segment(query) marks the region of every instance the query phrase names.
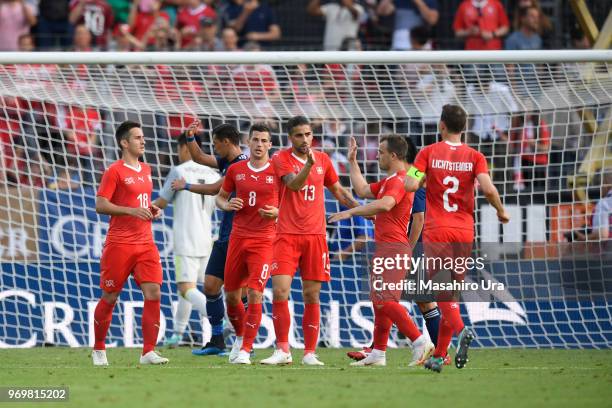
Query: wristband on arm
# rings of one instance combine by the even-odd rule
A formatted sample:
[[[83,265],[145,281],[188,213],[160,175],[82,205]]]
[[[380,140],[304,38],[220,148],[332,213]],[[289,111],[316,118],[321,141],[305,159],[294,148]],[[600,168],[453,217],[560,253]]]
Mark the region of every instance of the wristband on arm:
[[[190,191],[191,184],[190,183],[186,183],[183,189],[184,190]]]
[[[187,137],[186,139],[187,143],[189,143],[195,141],[195,136],[190,136],[192,137]]]
[[[413,166],[412,166],[407,173],[407,175],[417,180],[417,181],[421,181],[423,178],[425,174]]]

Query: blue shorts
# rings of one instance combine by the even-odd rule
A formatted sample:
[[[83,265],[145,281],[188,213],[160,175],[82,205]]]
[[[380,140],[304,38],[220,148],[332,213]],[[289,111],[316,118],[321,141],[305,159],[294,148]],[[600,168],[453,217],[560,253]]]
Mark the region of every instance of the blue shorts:
[[[205,273],[206,276],[210,275],[218,278],[224,281],[224,273],[228,249],[229,241],[214,241],[212,249]]]

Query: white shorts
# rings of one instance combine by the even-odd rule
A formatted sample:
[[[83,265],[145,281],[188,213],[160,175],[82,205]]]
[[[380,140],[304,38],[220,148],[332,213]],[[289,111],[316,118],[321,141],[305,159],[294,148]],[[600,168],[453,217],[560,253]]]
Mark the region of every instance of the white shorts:
[[[206,268],[209,258],[208,256],[204,257],[195,257],[179,255],[175,255],[174,259],[176,283],[203,283]]]

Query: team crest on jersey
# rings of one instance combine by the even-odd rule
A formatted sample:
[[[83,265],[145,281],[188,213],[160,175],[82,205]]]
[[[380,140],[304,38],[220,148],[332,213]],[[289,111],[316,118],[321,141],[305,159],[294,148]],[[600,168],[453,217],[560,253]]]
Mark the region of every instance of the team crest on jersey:
[[[130,185],[135,183],[135,181],[133,177],[128,177],[124,179],[124,183],[127,185]]]
[[[319,167],[316,167],[316,170],[317,174],[322,175],[323,173],[323,168],[321,166],[317,166]]]
[[[266,183],[269,184],[273,184],[274,180],[273,176],[266,176]]]
[[[236,181],[240,181],[245,180],[245,174],[237,174],[236,179]]]

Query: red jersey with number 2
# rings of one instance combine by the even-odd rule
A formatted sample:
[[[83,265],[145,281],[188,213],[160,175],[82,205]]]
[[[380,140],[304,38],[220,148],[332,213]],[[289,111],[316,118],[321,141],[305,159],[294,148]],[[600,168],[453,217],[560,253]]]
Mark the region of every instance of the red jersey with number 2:
[[[274,169],[280,181],[280,202],[277,232],[287,234],[309,234],[326,235],[326,228],[324,194],[324,187],[330,187],[339,180],[328,155],[322,152],[314,151],[315,163],[312,167],[304,186],[298,191],[292,191],[280,180],[284,176],[291,173],[298,174],[307,162],[292,153],[292,148],[278,151],[272,158]]]
[[[258,169],[253,167],[247,159],[229,166],[222,187],[228,193],[236,192],[236,197],[242,199],[243,203],[242,209],[236,212],[234,216],[231,235],[246,238],[260,237],[265,238],[273,238],[276,232],[276,223],[275,219],[263,218],[259,213],[259,209],[265,209],[266,205],[278,207],[278,184],[276,175],[270,161]]]
[[[477,174],[488,173],[487,163],[483,154],[464,144],[455,144],[443,141],[428,146],[422,149],[417,156],[414,165],[419,171],[426,173],[426,205],[425,230],[436,228],[453,228],[469,230],[474,230],[474,185]]]
[[[151,169],[146,163],[139,163],[138,169],[128,165],[122,160],[118,160],[109,167],[103,175],[97,196],[104,197],[114,204],[119,206],[137,208],[137,207],[150,208],[151,204],[152,186]],[[111,216],[110,223],[105,243],[138,244],[148,244],[153,242],[152,229],[152,222],[127,215],[123,216]]]

